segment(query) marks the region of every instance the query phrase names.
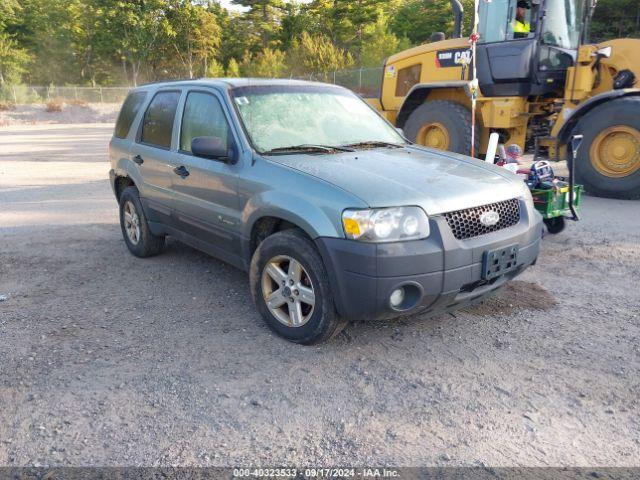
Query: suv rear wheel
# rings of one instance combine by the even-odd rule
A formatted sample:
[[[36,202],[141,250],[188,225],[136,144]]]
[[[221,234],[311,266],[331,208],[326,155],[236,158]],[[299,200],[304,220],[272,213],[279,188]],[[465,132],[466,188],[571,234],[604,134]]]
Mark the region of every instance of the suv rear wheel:
[[[154,236],[150,230],[139,197],[139,193],[136,187],[130,186],[123,191],[120,197],[119,205],[121,230],[126,244],[130,252],[134,255],[142,258],[156,255],[161,252],[165,241],[165,236]]]
[[[313,344],[327,340],[341,331],[346,322],[337,316],[327,274],[321,258],[314,245],[302,232],[292,229],[273,234],[260,243],[253,256],[250,271],[251,292],[257,308],[271,329],[288,340],[303,344]]]

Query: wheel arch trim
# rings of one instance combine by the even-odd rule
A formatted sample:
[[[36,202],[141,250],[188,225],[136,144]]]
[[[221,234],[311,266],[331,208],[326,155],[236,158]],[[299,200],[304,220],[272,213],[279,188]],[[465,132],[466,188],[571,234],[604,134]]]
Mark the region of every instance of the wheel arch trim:
[[[557,137],[559,145],[565,145],[570,141],[570,137],[578,123],[583,117],[595,108],[611,100],[628,97],[640,97],[640,89],[635,88],[633,89],[624,89],[607,91],[597,95],[580,104],[577,108],[573,109],[558,132]]]
[[[289,223],[299,228],[312,240],[322,236],[343,238],[343,233],[340,226],[335,223],[322,208],[297,195],[291,195],[280,191],[271,190],[252,197],[248,202],[242,212],[242,248],[244,258],[250,261],[251,253],[251,239],[253,230],[258,221],[266,217],[272,217]]]
[[[455,88],[464,90],[466,94],[470,94],[470,82],[462,80],[456,81],[437,82],[423,83],[418,83],[411,88],[407,94],[398,112],[396,123],[397,128],[403,128],[410,114],[420,105],[425,101],[431,91],[437,89]]]

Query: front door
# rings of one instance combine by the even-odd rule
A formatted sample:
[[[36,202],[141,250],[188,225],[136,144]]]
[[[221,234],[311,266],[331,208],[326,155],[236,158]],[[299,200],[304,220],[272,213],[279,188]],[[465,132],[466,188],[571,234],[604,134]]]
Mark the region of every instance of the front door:
[[[237,188],[240,163],[233,165],[220,160],[196,157],[191,153],[191,140],[196,137],[216,137],[228,150],[234,139],[221,100],[212,91],[193,90],[188,92],[183,104],[178,141],[178,150],[173,160],[172,184],[175,222],[180,230],[207,243],[211,250],[217,251],[222,257],[240,256],[240,214]]]

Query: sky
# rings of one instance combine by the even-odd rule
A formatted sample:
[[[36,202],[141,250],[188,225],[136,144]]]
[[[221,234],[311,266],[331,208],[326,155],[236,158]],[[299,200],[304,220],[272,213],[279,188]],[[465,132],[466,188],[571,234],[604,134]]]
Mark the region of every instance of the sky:
[[[239,10],[242,8],[234,5],[232,5],[231,0],[219,0],[220,4],[224,6],[225,8],[235,10]]]
[[[221,5],[228,9],[235,11],[240,11],[244,10],[242,6],[233,5],[231,0],[218,0]],[[307,3],[311,0],[298,0],[303,3]]]

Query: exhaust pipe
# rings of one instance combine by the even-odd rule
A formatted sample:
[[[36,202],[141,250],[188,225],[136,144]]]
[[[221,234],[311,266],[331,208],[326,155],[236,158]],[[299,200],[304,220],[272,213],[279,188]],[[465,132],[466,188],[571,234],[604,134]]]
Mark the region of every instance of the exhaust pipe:
[[[463,6],[459,0],[450,0],[454,14],[454,29],[453,33],[452,38],[461,38],[462,34]]]

